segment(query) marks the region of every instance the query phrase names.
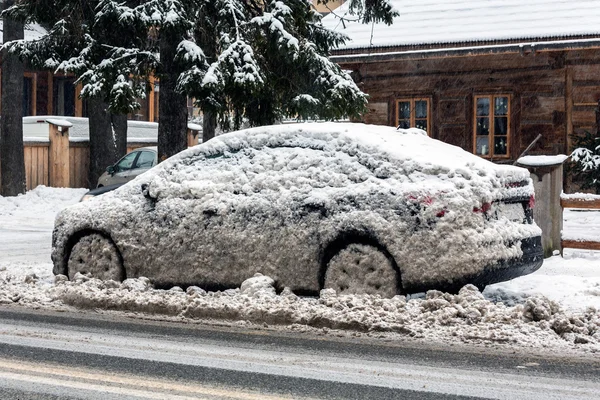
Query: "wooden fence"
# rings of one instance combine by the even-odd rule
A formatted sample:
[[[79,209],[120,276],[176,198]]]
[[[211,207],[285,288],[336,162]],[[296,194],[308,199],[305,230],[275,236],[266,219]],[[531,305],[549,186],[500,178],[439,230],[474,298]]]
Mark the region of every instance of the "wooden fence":
[[[78,188],[87,186],[87,176],[89,169],[89,141],[70,141],[68,132],[69,128],[68,123],[61,126],[60,122],[54,120],[57,124],[49,123],[49,140],[28,140],[24,142],[24,151],[26,174],[26,182],[27,190],[31,190],[39,185],[58,187],[65,187]],[[127,153],[137,148],[147,146],[156,146],[156,142],[135,142],[129,141],[127,145]],[[188,129],[188,147],[198,144],[198,130]]]
[[[593,210],[598,210],[600,213],[600,198],[588,197],[582,196],[584,197],[562,197],[560,202],[563,209],[567,208],[571,208]],[[561,248],[567,248],[589,250],[600,250],[600,236],[597,240],[561,240]]]

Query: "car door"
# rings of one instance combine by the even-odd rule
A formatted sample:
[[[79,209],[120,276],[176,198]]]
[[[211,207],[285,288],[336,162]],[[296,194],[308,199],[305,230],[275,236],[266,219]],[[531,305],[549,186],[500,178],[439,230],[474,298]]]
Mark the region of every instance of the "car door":
[[[149,150],[145,150],[141,151],[138,151],[139,155],[136,159],[132,167],[127,174],[127,180],[131,180],[137,176],[143,173],[149,169],[156,165],[157,159],[157,153],[153,151]]]
[[[135,164],[136,160],[141,152],[139,151],[133,151],[125,156],[114,165],[114,173],[106,184],[122,184],[127,182],[132,179],[131,175],[132,169]]]

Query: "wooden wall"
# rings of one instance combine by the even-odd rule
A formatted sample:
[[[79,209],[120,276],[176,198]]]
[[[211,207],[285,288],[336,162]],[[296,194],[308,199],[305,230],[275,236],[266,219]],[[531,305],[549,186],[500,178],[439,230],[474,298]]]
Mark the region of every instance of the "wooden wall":
[[[388,61],[355,64],[342,64],[343,68],[353,70],[360,88],[370,95],[369,112],[363,117],[366,123],[395,125],[395,100],[401,98],[429,98],[431,102],[432,129],[430,133],[433,137],[461,147],[471,152],[473,147],[473,131],[474,95],[509,94],[511,98],[511,131],[512,135],[509,161],[516,159],[538,134],[542,134],[542,138],[528,154],[548,154],[569,153],[569,134],[587,129],[595,129],[595,109],[600,98],[600,50],[574,50],[538,52],[522,55],[518,53]]]
[[[26,184],[27,190],[33,189],[39,185],[49,186],[49,142],[26,141],[24,144],[24,150],[26,174]],[[69,142],[69,187],[74,188],[80,188],[87,187],[87,175],[89,168],[89,142]],[[140,147],[157,145],[152,143],[143,143],[129,142],[127,149],[128,152]]]
[[[26,176],[26,187],[28,191],[40,185],[48,186],[49,182],[49,142],[26,142],[24,145],[24,153]]]
[[[69,181],[70,187],[75,188],[80,188],[87,187],[87,182],[89,167],[89,142],[71,142],[69,149],[69,160],[70,164],[69,169],[70,174]]]

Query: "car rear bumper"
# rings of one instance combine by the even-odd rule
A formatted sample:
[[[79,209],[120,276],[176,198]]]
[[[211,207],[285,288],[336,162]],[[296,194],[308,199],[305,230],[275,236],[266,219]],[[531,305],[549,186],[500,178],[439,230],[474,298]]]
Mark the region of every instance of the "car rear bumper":
[[[487,285],[505,281],[534,272],[541,267],[544,260],[541,236],[537,236],[529,238],[522,239],[521,242],[522,257],[505,260],[500,260],[495,263],[488,265],[478,274],[464,277],[460,279],[456,279],[451,282],[441,282],[434,285],[422,286],[412,286],[404,289],[408,293],[414,293],[425,292],[435,286],[435,289],[451,293],[457,293],[461,288],[467,284],[472,284],[476,286],[481,290]]]

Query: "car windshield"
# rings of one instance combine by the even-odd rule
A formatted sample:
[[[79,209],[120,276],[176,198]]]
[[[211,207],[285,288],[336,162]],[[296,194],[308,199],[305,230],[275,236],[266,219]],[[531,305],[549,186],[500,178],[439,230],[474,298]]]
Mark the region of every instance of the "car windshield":
[[[150,168],[154,165],[155,155],[153,152],[149,151],[142,151],[137,159],[134,167],[135,169],[142,168]]]
[[[123,171],[131,169],[134,162],[139,152],[132,152],[127,155],[120,160],[115,166],[116,173],[117,172]]]

